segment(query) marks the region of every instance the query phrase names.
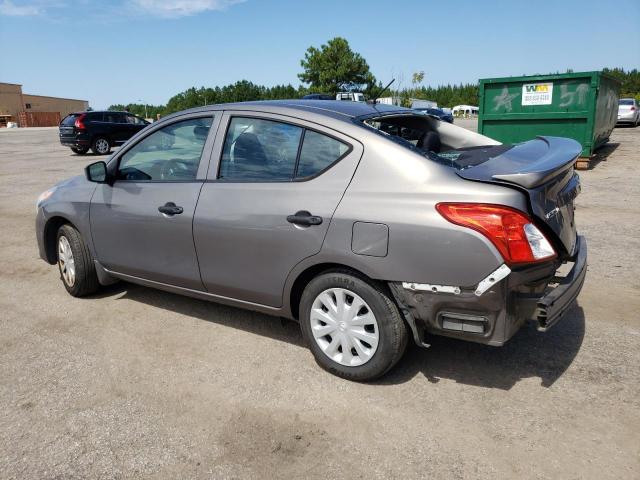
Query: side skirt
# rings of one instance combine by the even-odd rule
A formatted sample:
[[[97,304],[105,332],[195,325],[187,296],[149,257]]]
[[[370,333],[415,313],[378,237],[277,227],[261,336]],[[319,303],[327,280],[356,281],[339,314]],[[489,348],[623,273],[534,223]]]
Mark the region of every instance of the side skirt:
[[[109,277],[126,281],[148,287],[153,288],[172,293],[240,308],[259,312],[274,316],[286,316],[281,308],[268,306],[213,294],[206,292],[186,288],[149,280],[134,276],[108,270],[100,265],[96,262],[97,271],[99,267]]]

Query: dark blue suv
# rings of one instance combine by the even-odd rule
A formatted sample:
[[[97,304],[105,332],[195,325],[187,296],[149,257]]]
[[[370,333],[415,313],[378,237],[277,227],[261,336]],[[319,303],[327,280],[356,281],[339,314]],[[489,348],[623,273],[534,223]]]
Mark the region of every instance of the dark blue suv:
[[[70,147],[74,153],[82,155],[87,153],[90,148],[96,154],[101,155],[108,154],[113,146],[119,146],[148,125],[147,121],[128,112],[108,111],[89,111],[85,112],[73,113],[63,119],[59,126],[59,137],[62,145]]]

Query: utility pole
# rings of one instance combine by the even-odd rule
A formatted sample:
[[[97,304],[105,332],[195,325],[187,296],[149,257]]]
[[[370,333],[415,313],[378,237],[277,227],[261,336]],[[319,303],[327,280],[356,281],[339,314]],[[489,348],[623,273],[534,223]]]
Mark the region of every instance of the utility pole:
[[[147,106],[146,102],[144,103],[145,109],[145,119],[148,118]],[[138,102],[142,103],[142,100],[140,99],[138,99]]]

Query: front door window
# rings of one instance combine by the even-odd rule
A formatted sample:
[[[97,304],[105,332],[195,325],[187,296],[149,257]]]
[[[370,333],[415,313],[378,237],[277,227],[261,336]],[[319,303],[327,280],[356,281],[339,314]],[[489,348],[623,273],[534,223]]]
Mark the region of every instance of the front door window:
[[[187,181],[195,179],[206,139],[212,122],[212,117],[191,119],[174,123],[154,132],[139,142],[121,157],[117,176],[118,180],[133,181]]]

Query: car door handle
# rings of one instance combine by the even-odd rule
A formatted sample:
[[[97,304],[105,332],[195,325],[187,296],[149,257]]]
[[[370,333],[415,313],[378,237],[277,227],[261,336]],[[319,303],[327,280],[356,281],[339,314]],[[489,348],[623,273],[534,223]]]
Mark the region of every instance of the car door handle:
[[[292,215],[287,216],[287,222],[294,224],[307,226],[318,225],[322,224],[323,220],[322,217],[312,215],[309,211],[301,210]]]
[[[183,208],[179,206],[176,206],[175,203],[171,202],[167,202],[165,205],[158,207],[158,211],[166,215],[170,215],[170,216],[183,213]]]

